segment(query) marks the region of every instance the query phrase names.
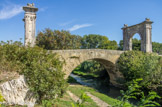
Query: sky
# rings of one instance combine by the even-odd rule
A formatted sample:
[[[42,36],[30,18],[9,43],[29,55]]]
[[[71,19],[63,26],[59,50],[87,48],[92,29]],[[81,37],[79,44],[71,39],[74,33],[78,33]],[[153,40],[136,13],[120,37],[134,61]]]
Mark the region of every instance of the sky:
[[[24,23],[22,20],[24,17],[24,12],[22,9],[22,7],[27,5],[27,3],[34,3],[39,10],[37,13],[36,28],[36,36],[39,31],[43,31],[45,28],[49,28],[53,30],[67,30],[74,34],[82,36],[89,34],[98,34],[106,36],[111,40],[114,40],[118,42],[123,39],[122,27],[126,24],[129,26],[137,24],[143,22],[146,18],[150,18],[150,20],[154,22],[152,25],[152,41],[158,42],[162,43],[162,0],[0,0],[0,41],[6,41],[8,40],[19,41],[21,37],[23,43],[24,39]],[[139,38],[139,35],[135,35],[135,37]]]

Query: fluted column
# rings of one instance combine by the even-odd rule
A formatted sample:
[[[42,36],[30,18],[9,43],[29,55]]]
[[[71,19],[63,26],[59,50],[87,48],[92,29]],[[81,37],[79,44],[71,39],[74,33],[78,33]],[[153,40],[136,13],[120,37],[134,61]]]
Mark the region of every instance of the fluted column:
[[[25,26],[24,25],[25,29],[25,41],[24,45],[27,46],[33,47],[35,44],[35,40],[36,40],[35,36],[36,22],[36,13],[38,10],[38,8],[36,8],[35,9],[34,4],[27,4],[27,6],[24,6],[23,9],[25,12],[24,19],[23,19]]]

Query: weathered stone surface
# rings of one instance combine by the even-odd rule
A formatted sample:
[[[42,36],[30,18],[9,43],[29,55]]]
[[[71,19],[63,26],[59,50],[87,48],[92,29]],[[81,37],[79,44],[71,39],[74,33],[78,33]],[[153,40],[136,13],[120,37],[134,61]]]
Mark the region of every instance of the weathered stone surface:
[[[99,49],[80,49],[76,50],[53,50],[53,53],[58,53],[60,56],[61,60],[64,60],[65,62],[65,64],[63,66],[63,72],[65,72],[65,78],[67,78],[74,69],[83,62],[87,60],[93,60],[97,61],[105,66],[110,77],[110,81],[112,84],[117,86],[119,84],[115,81],[119,78],[122,77],[121,73],[116,70],[116,63],[118,59],[120,56],[124,51],[109,50]]]
[[[35,9],[34,4],[27,4],[27,6],[24,6],[23,9],[25,11],[25,15],[23,20],[25,23],[25,41],[24,45],[26,46],[30,45],[29,46],[33,47],[35,44],[35,35],[36,21],[36,13],[38,10],[38,8],[36,8]]]
[[[23,105],[28,105],[28,107],[33,107],[36,101],[37,100],[33,97],[33,93],[31,93],[25,80],[24,76],[21,75],[19,78],[9,81],[8,81],[4,83],[0,84],[0,90],[5,100],[5,102],[3,103],[10,105],[16,105],[14,104]]]
[[[124,52],[126,50],[132,50],[132,38],[134,35],[134,34],[138,33],[140,35],[141,41],[141,51],[147,52],[151,53],[152,51],[152,25],[150,25],[154,22],[150,21],[150,19],[146,18],[147,19],[143,22],[142,23],[131,26],[125,25],[124,26],[122,29],[123,29],[123,48]]]

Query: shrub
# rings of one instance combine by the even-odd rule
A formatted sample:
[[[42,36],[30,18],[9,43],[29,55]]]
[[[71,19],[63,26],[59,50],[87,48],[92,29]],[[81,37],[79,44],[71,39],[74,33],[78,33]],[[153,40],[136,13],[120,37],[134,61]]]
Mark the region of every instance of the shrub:
[[[143,86],[149,89],[155,89],[155,90],[161,85],[162,85],[160,81],[162,80],[162,70],[161,57],[155,54],[144,53],[139,51],[127,51],[127,52],[122,53],[118,61],[118,65],[120,72],[122,72],[125,78],[126,82],[127,83],[133,80],[133,79],[142,78],[143,78],[143,81],[141,82],[141,86]]]
[[[37,47],[33,48],[29,48],[26,50],[28,50],[26,55],[24,57],[25,60],[22,60],[22,63],[25,63],[25,67],[23,68],[23,72],[22,72],[25,76],[32,91],[37,92],[35,93],[40,100],[44,100],[44,99],[48,100],[49,99],[53,99],[57,96],[61,96],[63,93],[66,86],[66,82],[64,79],[64,75],[62,71],[62,62],[59,61],[58,56],[59,55],[53,54],[50,52],[47,53],[47,51]]]
[[[64,79],[64,73],[60,71],[62,71],[62,66],[63,64],[59,59],[57,54],[54,54],[50,51],[45,50],[41,48],[37,47],[30,48],[30,47],[27,48],[22,46],[19,42],[13,42],[15,43],[9,42],[8,43],[2,42],[0,46],[0,63],[3,63],[4,61],[9,64],[12,69],[13,70],[19,72],[19,73],[24,75],[31,90],[32,91],[33,91],[35,95],[39,100],[41,103],[41,100],[47,100],[56,98],[56,96],[61,96],[64,92],[67,86],[66,87],[67,84],[65,80]],[[4,68],[8,67],[9,66],[4,66]]]
[[[0,107],[1,107],[1,102],[5,101],[4,100],[3,96],[2,96],[0,92]]]
[[[129,99],[139,99],[138,103],[137,103],[137,107],[146,107],[160,106],[160,104],[154,100],[157,99],[155,98],[161,99],[161,97],[157,95],[157,93],[153,91],[150,91],[146,97],[144,93],[141,89],[141,86],[139,85],[140,81],[142,81],[141,77],[140,79],[138,79],[132,80],[132,81],[128,87],[128,90],[125,91],[121,90],[122,97],[119,97],[119,99],[123,102],[119,103],[117,103],[117,104],[113,106],[115,107],[136,107],[136,106],[132,105],[128,105]],[[140,97],[140,99],[138,98],[136,97]]]

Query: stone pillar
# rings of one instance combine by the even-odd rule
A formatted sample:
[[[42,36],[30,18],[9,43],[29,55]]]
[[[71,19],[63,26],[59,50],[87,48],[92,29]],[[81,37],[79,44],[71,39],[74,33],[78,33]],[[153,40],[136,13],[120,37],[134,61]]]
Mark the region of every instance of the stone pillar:
[[[128,25],[126,24],[125,23],[123,29],[122,27],[123,33],[123,49],[124,51],[129,50],[129,47],[130,43],[129,45],[129,39],[126,37],[128,37],[128,33],[127,29]]]
[[[35,9],[34,4],[27,4],[27,6],[24,6],[23,9],[25,11],[25,15],[23,20],[25,24],[25,41],[24,45],[27,46],[33,47],[35,44],[35,39],[36,41],[35,35],[36,21],[36,13],[38,10],[38,8],[36,8]]]
[[[150,19],[146,18],[145,23],[144,21],[145,25],[144,23],[145,27],[145,30],[144,35],[145,33],[144,38],[144,43],[145,47],[144,48],[144,52],[147,52],[152,53],[152,25],[150,25],[154,22],[150,21]]]

